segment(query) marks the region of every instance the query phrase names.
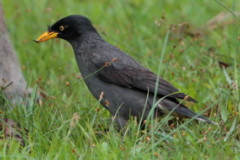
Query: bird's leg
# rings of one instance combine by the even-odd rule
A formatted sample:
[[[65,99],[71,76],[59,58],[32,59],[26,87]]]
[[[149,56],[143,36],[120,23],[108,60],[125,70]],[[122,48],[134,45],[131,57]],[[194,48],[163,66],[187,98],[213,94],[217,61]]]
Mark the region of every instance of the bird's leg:
[[[117,125],[117,129],[120,131],[124,131],[123,132],[126,130],[127,120],[122,117],[118,115],[114,115],[116,116],[113,116],[113,120],[116,124]]]

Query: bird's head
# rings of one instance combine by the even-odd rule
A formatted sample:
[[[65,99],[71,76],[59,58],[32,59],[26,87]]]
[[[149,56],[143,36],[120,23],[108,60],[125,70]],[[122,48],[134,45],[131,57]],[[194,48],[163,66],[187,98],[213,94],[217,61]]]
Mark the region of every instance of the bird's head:
[[[37,43],[46,41],[50,39],[56,38],[60,38],[69,41],[74,40],[78,38],[87,33],[92,32],[96,32],[96,30],[92,25],[91,21],[87,18],[83,16],[79,15],[71,15],[61,19],[54,24],[48,27],[48,31],[39,36],[35,41]]]

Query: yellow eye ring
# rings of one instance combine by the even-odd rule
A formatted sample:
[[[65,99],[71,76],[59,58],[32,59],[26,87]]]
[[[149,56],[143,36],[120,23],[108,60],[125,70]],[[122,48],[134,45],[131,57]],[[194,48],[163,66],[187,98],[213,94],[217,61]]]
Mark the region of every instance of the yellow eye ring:
[[[60,31],[64,31],[65,27],[64,29],[64,26],[61,25],[59,28]]]

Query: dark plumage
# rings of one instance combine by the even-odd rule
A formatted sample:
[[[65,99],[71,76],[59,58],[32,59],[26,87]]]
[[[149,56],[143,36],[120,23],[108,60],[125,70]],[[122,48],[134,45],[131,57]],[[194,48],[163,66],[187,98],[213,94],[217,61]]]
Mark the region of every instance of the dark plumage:
[[[64,39],[72,45],[79,68],[83,77],[86,77],[85,82],[93,95],[97,99],[101,98],[101,104],[108,110],[115,119],[119,128],[122,129],[126,124],[130,116],[136,116],[140,120],[142,115],[144,121],[147,117],[153,105],[153,100],[157,77],[156,75],[141,65],[131,57],[116,47],[108,43],[100,36],[92,25],[90,20],[85,17],[78,15],[71,15],[60,20],[48,28],[48,32],[46,32],[37,39],[36,42],[42,42],[54,38],[59,38]],[[154,110],[154,116],[161,116],[169,112],[174,109],[173,113],[178,114],[177,115],[191,118],[195,116],[197,120],[213,123],[205,117],[197,114],[181,104],[180,105],[178,99],[184,99],[188,101],[196,102],[194,99],[187,95],[178,91],[173,85],[161,78],[159,80],[157,92],[157,99],[160,99],[166,96]]]

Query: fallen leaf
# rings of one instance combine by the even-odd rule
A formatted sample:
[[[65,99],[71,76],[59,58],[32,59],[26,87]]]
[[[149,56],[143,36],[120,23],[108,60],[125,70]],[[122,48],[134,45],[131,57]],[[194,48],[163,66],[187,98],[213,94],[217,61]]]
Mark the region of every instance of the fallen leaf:
[[[20,146],[24,146],[25,144],[23,137],[21,135],[22,131],[21,133],[20,125],[14,121],[10,119],[6,118],[4,118],[0,123],[0,130],[3,130],[4,136],[4,138],[9,138],[13,137],[22,145]]]

